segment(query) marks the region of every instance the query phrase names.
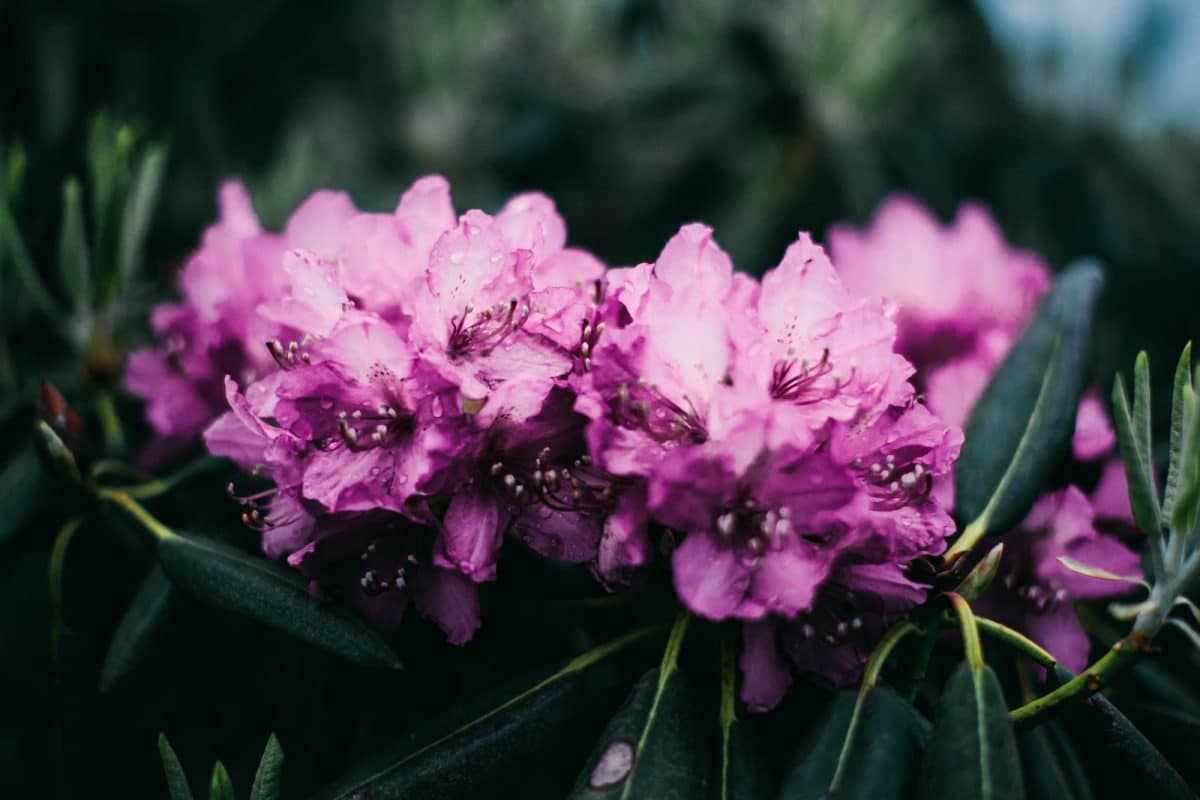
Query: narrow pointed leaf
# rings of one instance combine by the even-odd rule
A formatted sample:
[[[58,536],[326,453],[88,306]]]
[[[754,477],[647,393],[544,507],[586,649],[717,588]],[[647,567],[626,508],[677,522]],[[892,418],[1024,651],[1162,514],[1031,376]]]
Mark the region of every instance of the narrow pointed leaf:
[[[1176,369],[1172,399],[1171,425],[1169,441],[1169,459],[1162,506],[1162,519],[1171,520],[1178,492],[1181,476],[1183,443],[1191,421],[1187,412],[1188,406],[1185,395],[1194,391],[1191,382],[1191,342],[1187,342],[1182,353]]]
[[[62,318],[56,301],[47,288],[22,236],[5,197],[0,194],[0,249],[4,250],[27,300],[51,322],[58,322]]]
[[[688,800],[705,796],[707,772],[707,748],[702,736],[703,726],[697,716],[696,701],[682,672],[674,664],[650,670],[638,682],[625,706],[612,720],[586,764],[569,796],[570,800],[625,800],[654,797],[658,800]]]
[[[505,780],[537,767],[555,743],[572,734],[575,717],[583,706],[593,666],[624,647],[645,637],[646,632],[635,632],[560,665],[541,669],[517,683],[517,688],[503,687],[483,698],[472,697],[436,717],[402,741],[369,757],[315,796],[327,800],[452,800],[463,797],[478,796]]]
[[[1064,725],[1082,752],[1086,753],[1089,775],[1094,785],[1138,786],[1142,796],[1159,800],[1196,800],[1186,781],[1144,735],[1102,694],[1096,693],[1085,701],[1065,706],[1061,716]],[[1062,677],[1073,677],[1064,670]]]
[[[1023,518],[1040,493],[1052,469],[1066,452],[1073,432],[1076,407],[1087,381],[1095,304],[1103,281],[1099,266],[1092,262],[1079,262],[1061,273],[1040,311],[993,376],[967,422],[965,442],[956,472],[956,502],[958,514],[990,533],[1011,529]]]
[[[256,772],[250,795],[250,800],[279,800],[281,788],[281,776],[284,757],[283,751],[274,733],[271,733]]]
[[[970,602],[977,601],[991,584],[995,577],[1003,555],[1004,543],[997,543],[971,570],[955,589],[954,591]]]
[[[1146,585],[1145,581],[1141,576],[1133,575],[1122,575],[1100,568],[1088,565],[1067,556],[1059,556],[1057,560],[1065,567],[1074,572],[1091,578],[1109,581],[1139,585]]]
[[[229,775],[222,762],[218,761],[214,765],[210,781],[209,800],[236,800],[234,789]]]
[[[400,662],[385,640],[360,618],[342,606],[310,595],[306,581],[296,572],[259,557],[255,557],[218,541],[171,534],[160,540],[156,550],[158,561],[177,587],[205,603],[261,622],[314,645],[364,665],[399,668]]]
[[[1025,796],[1016,739],[1000,684],[990,667],[973,668],[964,662],[954,670],[943,691],[936,720],[922,761],[918,797],[924,800],[1019,800]]]
[[[1184,391],[1184,415],[1187,422],[1181,447],[1179,478],[1177,492],[1169,521],[1173,529],[1183,534],[1190,532],[1196,521],[1197,505],[1200,501],[1200,414],[1197,409],[1200,404],[1200,400],[1195,391]]]
[[[153,565],[148,572],[115,630],[104,659],[99,680],[100,692],[107,692],[144,660],[163,631],[175,602],[175,590],[172,583],[160,566]]]
[[[1093,794],[1078,753],[1056,720],[1050,720],[1038,726],[1018,732],[1018,737],[1030,800],[1091,800]]]
[[[192,800],[192,794],[186,780],[186,776],[177,756],[169,743],[165,734],[160,733],[158,740],[158,748],[162,762],[170,800]]]
[[[0,498],[4,498],[4,513],[0,515],[0,547],[17,536],[34,516],[48,505],[52,492],[53,482],[40,462],[32,442],[26,442],[14,451],[0,469]]]
[[[73,178],[64,183],[62,201],[62,220],[59,233],[57,263],[60,286],[70,299],[77,312],[90,307],[92,297],[91,278],[85,225],[82,206],[81,189],[78,180]]]
[[[851,739],[847,741],[859,696],[858,692],[846,691],[839,693],[806,743],[802,745],[788,769],[779,800],[814,800],[834,796],[842,800],[884,800],[911,796],[917,773],[916,768],[929,733],[929,724],[912,705],[891,689],[876,686],[863,697]]]
[[[1133,405],[1131,414],[1134,437],[1139,451],[1147,455],[1148,460],[1152,463],[1151,394],[1148,357],[1145,351],[1140,351],[1135,360]]]
[[[124,207],[118,244],[118,268],[122,285],[126,285],[140,270],[144,245],[160,190],[166,164],[166,148],[160,144],[148,148],[141,160],[131,183]]]
[[[1148,536],[1158,536],[1161,532],[1160,507],[1153,487],[1152,464],[1149,450],[1141,447],[1137,423],[1130,414],[1127,396],[1122,378],[1119,374],[1115,380],[1112,397],[1114,420],[1117,435],[1119,451],[1124,464],[1131,506],[1138,525]]]

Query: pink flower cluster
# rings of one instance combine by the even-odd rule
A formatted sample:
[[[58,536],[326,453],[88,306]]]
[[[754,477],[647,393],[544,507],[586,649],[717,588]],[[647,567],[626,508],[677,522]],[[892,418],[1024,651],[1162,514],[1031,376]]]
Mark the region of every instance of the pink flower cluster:
[[[913,200],[895,196],[884,203],[864,233],[841,225],[830,233],[831,251],[847,286],[869,296],[886,297],[898,304],[899,350],[917,366],[915,380],[931,410],[952,424],[965,425],[969,412],[1050,286],[1050,273],[1036,255],[1011,249],[986,211],[970,204],[961,208],[952,225],[945,227]],[[1072,446],[1076,461],[1101,463],[1099,480],[1090,497],[1073,484],[1042,497],[1019,528],[1004,538],[1005,553],[997,581],[983,599],[981,611],[1028,633],[1074,671],[1086,665],[1090,642],[1075,613],[1074,602],[1125,593],[1126,586],[1077,574],[1058,561],[1059,555],[1121,575],[1140,575],[1138,556],[1115,536],[1102,532],[1132,521],[1123,467],[1112,453],[1116,435],[1098,396],[1090,391],[1079,404]],[[934,493],[948,509],[953,505],[953,482],[948,479],[936,483]]]
[[[744,622],[743,696],[754,709],[771,707],[791,681],[786,661],[839,682],[852,678],[888,617],[921,601],[926,590],[903,574],[911,559],[942,553],[955,526],[931,489],[951,471],[963,437],[917,399],[909,361],[896,353],[896,308],[848,291],[824,251],[803,233],[761,282],[737,272],[704,225],[683,226],[654,263],[614,270],[565,243],[565,227],[548,197],[518,195],[493,216],[475,209],[456,217],[446,181],[430,176],[414,183],[391,214],[362,213],[340,192],[317,192],[299,208],[280,235],[262,232],[242,188],[231,183],[221,190],[221,217],[182,271],[184,302],[159,309],[153,318],[160,345],[132,355],[126,383],[147,400],[150,423],[164,439],[202,435],[209,449],[271,483],[266,491],[241,497],[245,522],[263,531],[263,548],[311,577],[314,590],[343,597],[380,625],[395,626],[410,601],[458,644],[469,640],[480,623],[476,584],[496,578],[500,547],[508,530],[545,556],[590,565],[609,588],[637,580],[656,553],[668,554],[678,597],[698,616]]]

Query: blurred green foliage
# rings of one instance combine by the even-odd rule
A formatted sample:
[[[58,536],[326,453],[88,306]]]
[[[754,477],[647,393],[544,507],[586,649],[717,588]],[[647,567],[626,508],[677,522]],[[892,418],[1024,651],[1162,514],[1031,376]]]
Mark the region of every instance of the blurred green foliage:
[[[783,0],[409,1],[357,0],[242,3],[231,0],[11,0],[0,5],[0,190],[47,289],[41,300],[20,289],[10,255],[0,255],[0,451],[20,486],[34,380],[48,372],[74,400],[112,386],[120,350],[134,341],[152,301],[169,293],[175,270],[214,213],[215,184],[227,174],[246,178],[264,220],[277,225],[308,191],[323,184],[346,187],[363,208],[389,208],[414,176],[437,171],[452,179],[458,207],[494,208],[512,191],[538,187],[556,198],[577,242],[614,264],[650,260],[681,222],[708,221],[741,268],[756,273],[774,264],[799,228],[822,234],[837,219],[862,223],[889,191],[910,191],[947,219],[966,198],[988,203],[1012,241],[1040,251],[1056,269],[1081,255],[1097,255],[1110,269],[1098,341],[1100,385],[1144,347],[1158,363],[1171,363],[1181,343],[1200,334],[1193,300],[1200,291],[1200,144],[1184,132],[1162,131],[1132,139],[1111,120],[1070,118],[1024,104],[978,11],[967,0]],[[275,728],[297,767],[289,780],[315,786],[394,722],[417,718],[457,684],[436,667],[449,648],[427,637],[413,640],[433,656],[413,663],[403,688],[357,673],[241,622],[183,607],[166,654],[114,697],[97,696],[94,681],[105,646],[140,576],[86,525],[64,562],[76,588],[66,593],[67,653],[75,656],[77,674],[50,668],[46,563],[62,509],[49,509],[38,487],[20,492],[23,503],[38,495],[25,535],[0,536],[0,694],[10,704],[0,719],[0,794],[75,796],[98,785],[133,796],[162,795],[152,737],[165,728],[189,765],[222,759],[245,786],[267,731]],[[99,197],[114,178],[96,170],[96,147],[133,139],[171,145],[144,248],[107,237]],[[512,648],[531,600],[518,597],[492,606],[480,641],[455,654],[478,680],[501,654],[523,653],[509,671],[589,641],[590,634],[564,622],[527,647]],[[81,302],[79,274],[128,275],[141,259],[143,278],[114,293],[101,281]],[[135,186],[156,149],[113,160]],[[537,779],[550,796],[572,780],[576,760]],[[44,318],[52,306],[87,324],[60,337]],[[88,266],[68,235],[73,226],[86,232]],[[99,377],[92,348],[99,330],[107,347]],[[1154,417],[1166,420],[1166,370]],[[101,404],[91,413],[101,424],[115,412]],[[235,517],[217,502],[207,515]],[[297,730],[326,735],[297,742]],[[112,325],[95,327],[97,308]]]

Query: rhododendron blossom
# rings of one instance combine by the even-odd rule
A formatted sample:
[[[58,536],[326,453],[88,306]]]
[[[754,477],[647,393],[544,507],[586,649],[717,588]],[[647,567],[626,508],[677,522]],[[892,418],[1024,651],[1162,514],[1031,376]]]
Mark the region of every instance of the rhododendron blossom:
[[[898,302],[899,349],[918,367],[914,378],[931,409],[950,422],[963,425],[994,372],[1035,312],[1037,304],[1050,286],[1050,272],[1035,255],[1010,248],[990,215],[977,206],[963,206],[951,226],[944,227],[912,199],[896,197],[886,200],[865,232],[837,225],[829,236],[834,259],[847,284],[869,295]],[[1000,615],[1044,643],[1068,666],[1081,667],[1087,658],[1087,640],[1069,601],[1124,594],[1125,585],[1072,574],[1055,559],[1078,548],[1098,557],[1095,567],[1137,574],[1136,557],[1117,538],[1096,533],[1092,516],[1130,520],[1128,496],[1121,463],[1115,457],[1105,465],[1093,500],[1074,486],[1043,497],[1018,529],[1005,537],[1004,573],[1010,592],[993,588],[989,598]],[[1112,452],[1116,435],[1096,392],[1087,392],[1079,404],[1072,443],[1073,457],[1083,462],[1103,459]],[[935,485],[935,493],[948,507],[953,504],[953,485],[949,477]]]
[[[772,706],[786,686],[787,670],[772,663],[779,658],[772,625],[805,614],[834,619],[831,637],[802,624],[790,647],[803,661],[812,649],[855,647],[848,633],[862,629],[864,620],[834,603],[822,604],[823,587],[840,577],[867,594],[881,588],[900,610],[923,594],[902,576],[902,566],[914,557],[940,553],[954,528],[948,515],[929,494],[933,477],[947,473],[961,443],[961,432],[942,423],[915,400],[909,363],[893,352],[895,333],[890,307],[855,297],[845,290],[823,251],[803,234],[759,285],[739,274],[703,225],[688,225],[668,243],[656,263],[613,274],[606,302],[607,326],[578,385],[577,408],[588,417],[588,448],[597,465],[619,479],[617,508],[605,527],[597,566],[602,578],[617,582],[649,558],[651,522],[678,540],[671,557],[676,592],[692,612],[713,620],[732,618],[749,621],[742,696],[757,709]],[[858,583],[853,565],[877,565],[895,580]]]

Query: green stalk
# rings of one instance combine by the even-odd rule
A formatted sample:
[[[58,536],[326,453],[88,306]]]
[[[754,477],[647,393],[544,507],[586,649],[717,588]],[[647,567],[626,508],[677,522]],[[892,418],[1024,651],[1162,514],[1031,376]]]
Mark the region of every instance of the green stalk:
[[[976,671],[982,670],[985,665],[977,621],[969,603],[959,594],[952,592],[948,592],[944,594],[959,619],[967,663]]]
[[[1105,655],[1078,675],[1051,692],[1021,706],[1009,713],[1013,723],[1020,726],[1030,726],[1042,720],[1062,703],[1085,698],[1093,694],[1111,682],[1112,678],[1135,660],[1141,649],[1135,642],[1134,634],[1115,643]]]
[[[1057,664],[1057,660],[1047,651],[1035,642],[1017,631],[993,620],[981,617],[976,617],[976,623],[980,632],[998,640],[1026,654],[1036,662],[1047,669],[1053,669]]]

